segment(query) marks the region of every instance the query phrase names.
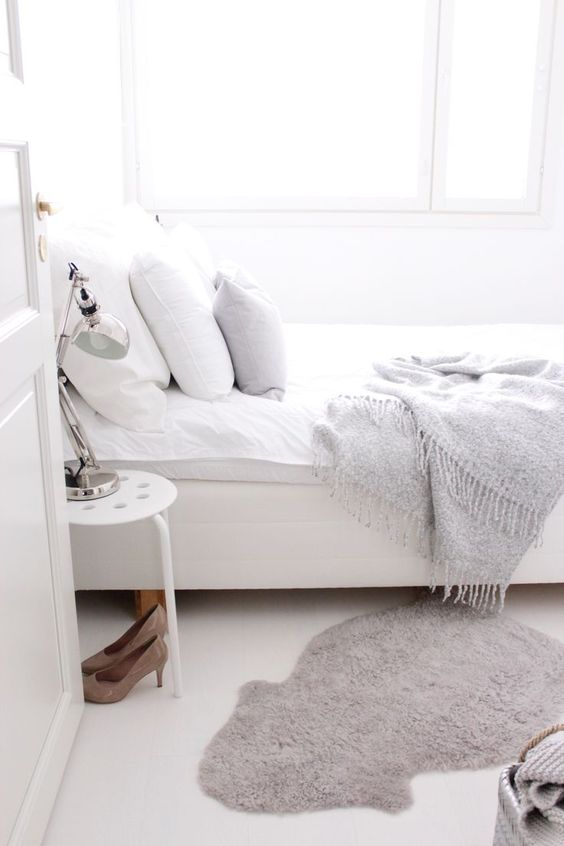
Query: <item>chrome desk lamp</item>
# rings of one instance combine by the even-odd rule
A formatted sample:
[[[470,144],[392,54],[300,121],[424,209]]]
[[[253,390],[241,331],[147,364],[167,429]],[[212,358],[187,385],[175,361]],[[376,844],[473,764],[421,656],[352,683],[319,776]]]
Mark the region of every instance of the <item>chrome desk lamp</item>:
[[[63,369],[64,360],[69,344],[73,343],[85,352],[99,357],[116,360],[126,356],[129,348],[129,336],[126,328],[120,320],[109,314],[102,313],[93,293],[84,285],[90,280],[80,272],[73,262],[69,264],[71,285],[65,308],[62,314],[56,342],[56,356],[60,405],[68,436],[79,463],[77,471],[65,464],[66,494],[68,500],[89,500],[103,497],[119,490],[119,476],[117,472],[99,465],[66,387],[67,379]],[[82,315],[70,336],[67,331],[73,297]]]

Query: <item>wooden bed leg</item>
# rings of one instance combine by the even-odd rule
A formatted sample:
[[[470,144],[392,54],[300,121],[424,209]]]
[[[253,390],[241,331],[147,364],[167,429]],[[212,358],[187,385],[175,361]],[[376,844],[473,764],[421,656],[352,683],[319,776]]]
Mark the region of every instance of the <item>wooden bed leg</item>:
[[[165,591],[158,589],[150,590],[135,590],[134,592],[136,617],[139,618],[149,610],[153,606],[158,602],[166,611]]]

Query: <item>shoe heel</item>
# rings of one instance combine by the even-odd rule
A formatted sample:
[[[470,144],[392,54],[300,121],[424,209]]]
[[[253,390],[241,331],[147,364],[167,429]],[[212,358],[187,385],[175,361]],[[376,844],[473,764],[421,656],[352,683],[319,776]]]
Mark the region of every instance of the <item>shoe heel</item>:
[[[159,688],[163,686],[162,681],[163,672],[164,668],[164,664],[160,667],[156,669],[157,681],[157,685]]]

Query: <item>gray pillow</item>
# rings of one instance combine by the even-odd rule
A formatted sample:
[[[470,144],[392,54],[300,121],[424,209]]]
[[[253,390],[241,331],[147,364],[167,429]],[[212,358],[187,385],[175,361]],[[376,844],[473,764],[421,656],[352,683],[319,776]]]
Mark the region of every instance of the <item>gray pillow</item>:
[[[279,312],[270,298],[251,276],[236,264],[221,264],[214,280],[216,292],[213,304],[213,313],[226,341],[231,356],[237,386],[244,393],[282,401],[286,387],[286,356],[282,321]]]

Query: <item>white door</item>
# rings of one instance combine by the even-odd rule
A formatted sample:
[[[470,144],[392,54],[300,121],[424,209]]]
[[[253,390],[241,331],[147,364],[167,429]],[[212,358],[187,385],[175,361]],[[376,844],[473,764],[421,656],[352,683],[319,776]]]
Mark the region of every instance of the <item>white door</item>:
[[[70,551],[66,515],[48,264],[42,261],[46,228],[35,211],[34,198],[36,190],[30,168],[31,106],[25,84],[25,64],[22,60],[16,0],[0,0],[0,763],[0,846],[34,846],[40,842],[83,708]]]

